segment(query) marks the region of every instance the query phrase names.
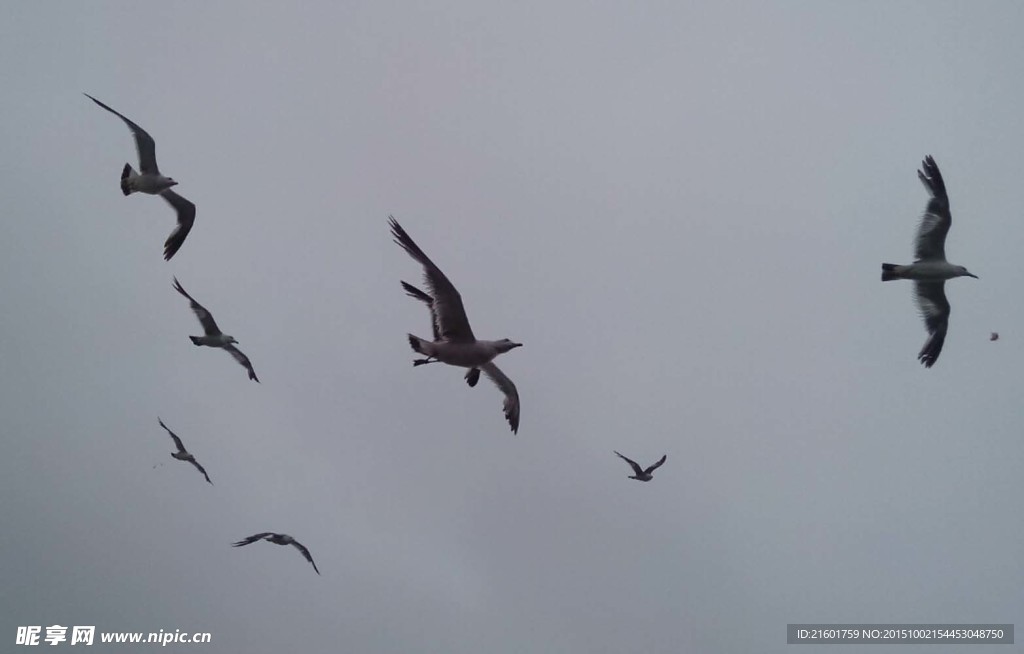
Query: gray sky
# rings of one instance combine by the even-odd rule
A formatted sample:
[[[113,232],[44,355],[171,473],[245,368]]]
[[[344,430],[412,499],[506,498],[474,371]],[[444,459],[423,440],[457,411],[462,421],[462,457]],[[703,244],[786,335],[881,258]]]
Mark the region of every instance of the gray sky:
[[[1021,373],[1022,357],[1020,153],[1024,148],[1024,5],[1008,2],[788,3],[374,3],[252,3],[7,3],[0,12],[0,59],[3,63],[0,274],[0,377],[1,642],[12,643],[17,625],[96,625],[99,631],[210,631],[212,645],[166,647],[165,652],[784,652],[786,622],[1023,622]],[[420,268],[390,240],[386,215],[393,214],[460,289],[476,334],[525,343],[499,361],[523,398],[521,432],[513,437],[501,415],[501,395],[486,382],[468,390],[458,369],[413,366],[405,332],[430,335],[426,310],[401,292],[399,280],[419,283]],[[944,352],[931,371],[914,360],[925,338],[908,283],[880,284],[880,261],[909,262],[914,227],[927,199],[914,171],[930,152],[945,176],[955,217],[947,254],[981,277],[948,284],[953,311]],[[81,95],[84,90],[120,110],[154,135],[160,167],[199,208],[195,229],[170,264],[160,257],[174,214],[159,198],[120,195],[118,173],[136,154],[126,126]],[[263,383],[253,384],[227,355],[190,345],[200,326],[171,286],[173,274],[237,338]],[[293,550],[262,543],[234,550],[230,542],[266,530],[289,532],[312,549],[321,577]],[[158,414],[205,465],[215,485],[173,459]],[[653,483],[634,483],[612,449],[647,463],[669,454]]]

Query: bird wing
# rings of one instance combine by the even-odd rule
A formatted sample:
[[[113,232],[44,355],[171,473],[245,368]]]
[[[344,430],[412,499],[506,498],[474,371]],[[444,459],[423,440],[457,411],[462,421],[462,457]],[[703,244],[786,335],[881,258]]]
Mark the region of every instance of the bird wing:
[[[401,284],[408,295],[426,304],[430,312],[433,335],[433,340],[437,341],[441,340],[437,317],[433,304],[433,298],[419,289],[402,280]]]
[[[158,416],[158,421],[161,426],[169,433],[172,438],[174,442],[178,452],[187,453],[180,438],[164,424]]]
[[[135,139],[139,160],[139,167],[141,172],[145,174],[159,174],[155,154],[155,143],[151,136],[142,128],[122,114],[88,94],[84,94],[101,107],[121,118],[132,131]]]
[[[197,462],[193,456],[191,461],[192,465],[196,467],[204,476],[208,482],[212,485],[212,482],[203,466]]]
[[[307,560],[311,563],[318,575],[320,574],[318,569],[308,549],[303,545],[297,541],[293,539],[291,543],[294,546],[300,551]]]
[[[648,467],[645,471],[646,474],[650,474],[659,467],[664,464],[667,459],[667,455],[663,455],[663,457],[655,463]]]
[[[925,366],[930,368],[936,361],[942,349],[947,332],[949,316],[951,309],[944,292],[944,282],[930,282],[916,281],[915,286],[915,298],[926,326],[929,336],[927,340],[919,353],[918,358]]]
[[[233,547],[237,547],[247,545],[260,540],[264,539],[265,537],[273,535],[273,532],[264,532],[257,534],[253,535],[232,544]]]
[[[517,433],[520,416],[520,402],[517,390],[513,382],[491,361],[478,367],[505,395],[503,407],[505,416],[511,427],[513,433]],[[469,373],[467,373],[467,382],[469,379]]]
[[[183,288],[175,277],[174,280],[174,288],[190,301],[190,305],[200,322],[206,335],[210,336],[215,335],[219,335],[222,333],[215,321],[212,315],[208,310],[193,299]]]
[[[643,469],[634,461],[616,451],[613,451],[615,454],[624,460],[631,466],[634,471],[635,475],[639,476],[643,474]]]
[[[177,216],[177,225],[165,241],[164,248],[164,258],[168,261],[174,256],[181,247],[193,226],[196,212],[195,205],[190,201],[170,190],[166,190],[159,194],[175,209]]]
[[[922,163],[922,170],[918,171],[918,177],[932,196],[927,205],[919,226],[915,242],[915,256],[918,261],[932,259],[945,260],[944,244],[951,225],[951,216],[948,197],[942,176],[933,158],[929,154]]]
[[[234,359],[248,370],[248,375],[249,379],[254,380],[258,383],[260,383],[247,356],[244,354],[231,344],[228,344],[221,347],[230,354]]]
[[[396,243],[400,245],[408,254],[424,267],[424,278],[432,297],[432,309],[437,327],[442,337],[449,341],[474,341],[475,337],[469,324],[460,295],[448,278],[426,255],[393,217],[389,217],[392,234]]]

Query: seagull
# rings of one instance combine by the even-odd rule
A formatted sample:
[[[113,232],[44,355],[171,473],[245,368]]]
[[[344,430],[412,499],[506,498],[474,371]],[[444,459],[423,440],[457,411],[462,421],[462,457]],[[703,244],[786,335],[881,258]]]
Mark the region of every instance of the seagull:
[[[627,462],[632,468],[635,474],[628,477],[630,478],[645,482],[649,481],[653,479],[653,471],[665,463],[667,459],[667,455],[663,455],[660,460],[645,469],[643,469],[634,461],[615,451],[614,453]]]
[[[270,532],[263,532],[246,538],[243,540],[233,543],[232,547],[238,547],[250,544],[260,540],[265,540],[272,543],[280,545],[294,545],[312,565],[319,576],[319,571],[308,549],[289,535]]]
[[[466,379],[470,386],[474,386],[479,375],[475,370],[482,371],[505,395],[503,410],[513,432],[517,433],[520,415],[520,403],[516,385],[492,362],[495,357],[522,345],[507,339],[496,341],[477,340],[474,336],[463,307],[461,296],[441,270],[430,260],[393,217],[388,217],[395,242],[424,267],[424,277],[430,296],[402,281],[407,293],[425,302],[429,300],[434,330],[434,341],[429,341],[408,333],[409,343],[414,351],[428,358],[415,361],[414,365],[437,362],[468,368]]]
[[[164,259],[168,261],[177,253],[193,226],[196,212],[195,204],[169,189],[179,183],[171,178],[163,175],[159,172],[155,155],[155,142],[147,132],[135,123],[107,105],[88,94],[84,94],[98,105],[121,118],[131,130],[135,138],[141,174],[134,171],[129,163],[125,164],[121,177],[121,190],[125,196],[135,192],[159,195],[165,199],[177,213],[177,225],[165,241],[164,248]]]
[[[426,304],[431,314],[431,323],[434,337],[434,341],[440,341],[440,336],[437,325],[436,316],[433,307],[433,298],[421,290],[403,281],[401,283],[408,295]],[[470,387],[475,387],[479,379],[480,373],[480,368],[470,368],[465,375],[465,379]],[[434,359],[427,358],[414,360],[414,366],[417,366],[432,362]]]
[[[915,242],[915,262],[907,265],[883,263],[881,278],[882,282],[899,279],[915,279],[915,297],[929,335],[917,358],[929,369],[936,362],[942,349],[947,332],[950,307],[944,292],[945,280],[963,276],[978,278],[962,266],[951,264],[946,260],[944,247],[947,234],[951,225],[951,214],[946,188],[938,167],[931,155],[927,155],[922,164],[923,170],[918,170],[918,177],[932,196],[927,205],[919,226]]]
[[[186,451],[180,438],[163,423],[158,416],[158,422],[170,435],[174,441],[178,452],[171,453],[171,456],[176,459],[189,462],[199,470],[212,486],[212,482],[203,466],[199,464],[193,455]]]
[[[189,300],[192,309],[199,320],[205,332],[204,336],[189,336],[195,346],[203,346],[218,347],[226,351],[248,370],[249,379],[259,382],[259,381],[248,358],[232,344],[239,343],[234,337],[222,333],[210,312],[192,298],[183,288],[175,276],[174,281],[174,289]]]
[[[995,341],[999,339],[999,334],[996,332],[991,332],[990,337],[990,341]]]

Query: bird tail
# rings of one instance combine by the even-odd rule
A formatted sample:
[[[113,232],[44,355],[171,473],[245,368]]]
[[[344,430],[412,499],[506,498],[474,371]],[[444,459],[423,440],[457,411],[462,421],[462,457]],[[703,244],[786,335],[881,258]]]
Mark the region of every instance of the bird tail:
[[[200,338],[201,337],[193,336],[189,336],[189,337],[193,343],[193,344],[198,346],[201,345]]]
[[[416,352],[425,355],[430,356],[428,352],[424,348],[424,344],[427,342],[418,337],[408,333],[408,338],[411,348]]]
[[[882,263],[882,269],[881,280],[882,282],[900,279],[900,277],[896,271],[899,266],[895,264],[887,263]]]
[[[123,195],[128,196],[133,192],[129,185],[129,180],[136,175],[130,164],[126,163],[122,171],[120,184]]]

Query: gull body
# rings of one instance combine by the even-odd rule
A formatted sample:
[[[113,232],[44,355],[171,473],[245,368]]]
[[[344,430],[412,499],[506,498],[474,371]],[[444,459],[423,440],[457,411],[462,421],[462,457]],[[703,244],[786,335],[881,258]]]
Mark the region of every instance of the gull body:
[[[178,460],[191,463],[205,478],[212,486],[210,478],[203,466],[196,460],[194,456],[186,450],[180,438],[164,424],[158,416],[158,421],[161,427],[165,429],[172,438],[176,446],[176,451],[170,454],[172,457]]]
[[[505,394],[503,411],[513,433],[517,433],[520,415],[520,403],[516,385],[492,362],[497,356],[523,345],[507,339],[492,341],[476,339],[469,324],[459,293],[444,274],[417,245],[394,218],[389,217],[390,225],[395,242],[423,267],[425,282],[430,293],[425,293],[403,281],[402,285],[410,296],[429,304],[434,337],[432,341],[408,333],[408,340],[413,350],[429,358],[414,361],[414,366],[437,361],[454,366],[468,368],[466,379],[470,386],[475,385],[481,371]]]
[[[658,461],[645,469],[635,462],[614,450],[615,454],[627,462],[634,471],[634,475],[630,475],[629,478],[645,482],[653,480],[653,471],[665,463],[667,459],[667,455],[663,455]]]
[[[239,363],[247,369],[249,379],[259,382],[251,363],[246,355],[233,346],[239,342],[232,336],[222,333],[210,312],[191,297],[174,277],[174,289],[188,299],[191,307],[204,329],[204,336],[188,336],[194,345],[199,346],[217,347],[226,351]]]
[[[125,196],[138,192],[161,196],[177,213],[177,226],[167,238],[164,245],[164,258],[169,261],[181,247],[194,224],[196,209],[193,203],[170,189],[178,184],[175,180],[160,173],[155,156],[155,142],[145,130],[122,114],[88,94],[84,94],[99,106],[121,118],[133,133],[138,154],[140,172],[136,172],[129,163],[125,163],[121,174],[120,189]]]
[[[239,547],[250,544],[259,540],[264,540],[279,545],[291,545],[300,551],[306,560],[309,561],[318,575],[320,574],[318,569],[308,549],[296,540],[290,535],[271,532],[263,532],[251,536],[232,544],[233,547]]]
[[[948,321],[951,309],[944,291],[945,281],[962,276],[977,278],[963,266],[950,263],[946,260],[944,245],[951,223],[951,213],[947,191],[939,169],[933,158],[929,154],[922,163],[922,169],[918,171],[919,179],[932,196],[927,205],[919,226],[915,241],[915,262],[903,265],[883,262],[881,278],[882,282],[900,279],[908,279],[915,281],[915,298],[925,323],[929,336],[917,357],[925,367],[933,366],[942,350],[948,327]]]

